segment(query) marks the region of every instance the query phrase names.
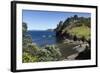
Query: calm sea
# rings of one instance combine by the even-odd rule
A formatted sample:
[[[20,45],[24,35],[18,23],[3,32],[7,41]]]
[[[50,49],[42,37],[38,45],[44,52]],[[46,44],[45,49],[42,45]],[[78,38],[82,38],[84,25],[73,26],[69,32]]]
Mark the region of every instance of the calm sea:
[[[30,35],[31,35],[33,43],[35,43],[39,46],[43,46],[48,45],[56,44],[56,39],[55,32],[51,31],[28,31],[27,34]]]

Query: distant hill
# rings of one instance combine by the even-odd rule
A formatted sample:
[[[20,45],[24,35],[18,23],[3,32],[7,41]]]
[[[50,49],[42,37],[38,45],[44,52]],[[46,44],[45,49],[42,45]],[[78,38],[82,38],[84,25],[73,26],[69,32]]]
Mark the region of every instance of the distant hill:
[[[47,31],[54,31],[54,29],[47,29]]]

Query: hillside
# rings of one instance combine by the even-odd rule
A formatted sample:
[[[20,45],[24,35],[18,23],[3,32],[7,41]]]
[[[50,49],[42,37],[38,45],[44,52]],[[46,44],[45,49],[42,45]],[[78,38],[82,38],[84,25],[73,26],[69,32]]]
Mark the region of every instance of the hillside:
[[[66,39],[66,38],[69,39],[73,39],[73,41],[75,37],[77,40],[85,38],[83,39],[85,40],[89,40],[90,38],[91,33],[90,32],[91,29],[90,26],[91,28],[90,23],[90,18],[80,17],[79,17],[76,15],[75,15],[72,17],[67,18],[64,22],[60,21],[59,24],[58,24],[56,29],[55,29],[57,37],[59,38]]]
[[[81,38],[82,36],[86,37],[84,38],[88,40],[90,37],[90,28],[89,28],[86,26],[78,26],[80,27],[75,27],[71,29],[68,31],[71,35],[75,35],[79,38]]]

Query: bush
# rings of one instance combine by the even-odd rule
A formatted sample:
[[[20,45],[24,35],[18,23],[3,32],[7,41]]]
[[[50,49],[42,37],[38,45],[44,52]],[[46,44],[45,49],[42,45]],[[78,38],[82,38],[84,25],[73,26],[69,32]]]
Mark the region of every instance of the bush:
[[[22,56],[22,62],[24,63],[33,62],[37,62],[38,60],[38,58],[37,57],[30,54],[31,53],[24,52]]]
[[[59,49],[53,45],[51,46],[47,46],[43,48],[40,49],[40,51],[38,51],[38,57],[39,61],[57,61],[61,59],[61,54]]]

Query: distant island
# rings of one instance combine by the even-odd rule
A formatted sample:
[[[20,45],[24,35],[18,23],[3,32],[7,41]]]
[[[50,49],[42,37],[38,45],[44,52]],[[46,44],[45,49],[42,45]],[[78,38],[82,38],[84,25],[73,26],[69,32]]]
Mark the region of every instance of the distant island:
[[[47,31],[54,31],[54,29],[47,29]]]

